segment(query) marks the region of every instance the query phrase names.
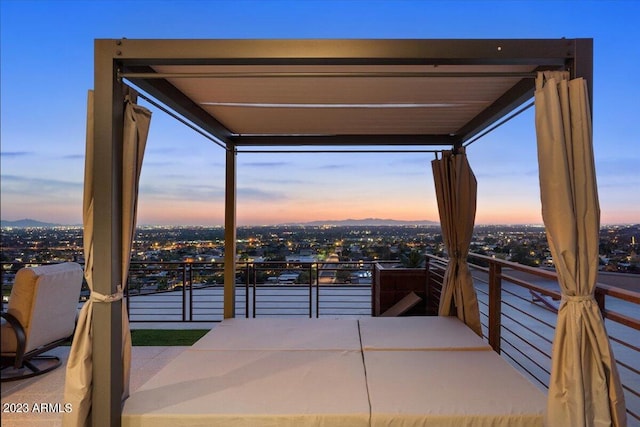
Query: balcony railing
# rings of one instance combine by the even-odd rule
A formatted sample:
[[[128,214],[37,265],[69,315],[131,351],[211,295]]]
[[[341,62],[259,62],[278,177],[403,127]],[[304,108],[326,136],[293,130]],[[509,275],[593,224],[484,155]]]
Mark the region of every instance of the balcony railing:
[[[236,273],[235,309],[237,317],[291,316],[317,317],[326,316],[371,316],[371,264],[355,262],[238,262]],[[131,322],[214,322],[223,320],[223,264],[202,262],[133,262],[130,267],[127,302]]]
[[[338,317],[371,315],[371,296],[372,264],[359,262],[237,262],[235,305],[237,317],[291,316],[317,317],[326,316]],[[133,261],[130,266],[126,290],[126,302],[131,323],[218,322],[223,319],[224,279],[224,264],[207,262],[143,262]],[[6,301],[15,272],[26,264],[12,263],[2,263],[3,296]],[[88,297],[89,292],[85,282],[80,303]]]
[[[558,304],[561,296],[555,272],[505,261],[481,255],[471,254],[469,259],[480,306],[483,334],[492,347],[540,387],[548,388],[551,365],[551,348],[555,331]],[[628,417],[634,424],[640,421],[640,292],[598,283],[594,296],[600,307],[613,350],[625,395]],[[429,255],[429,285],[432,290],[431,295],[439,295],[447,260]]]

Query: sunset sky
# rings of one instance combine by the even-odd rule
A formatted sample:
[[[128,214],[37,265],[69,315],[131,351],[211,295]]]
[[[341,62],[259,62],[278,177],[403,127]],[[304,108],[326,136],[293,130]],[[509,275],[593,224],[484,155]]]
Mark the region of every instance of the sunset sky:
[[[640,69],[640,1],[580,1],[472,1],[304,1],[236,0],[192,1],[116,0],[112,1],[0,0],[1,122],[0,215],[3,220],[33,219],[64,224],[81,224],[87,90],[93,87],[93,41],[97,38],[577,38],[594,38],[594,141],[602,223],[640,223],[640,142],[636,128],[640,119],[640,85],[635,75]],[[241,154],[238,158],[238,223],[248,225],[371,217],[405,220],[438,220],[438,216],[430,162],[434,154]],[[222,149],[150,105],[153,115],[140,186],[139,224],[178,225],[222,225],[224,212],[224,153]],[[541,223],[533,108],[470,146],[466,152],[478,180],[477,224]]]

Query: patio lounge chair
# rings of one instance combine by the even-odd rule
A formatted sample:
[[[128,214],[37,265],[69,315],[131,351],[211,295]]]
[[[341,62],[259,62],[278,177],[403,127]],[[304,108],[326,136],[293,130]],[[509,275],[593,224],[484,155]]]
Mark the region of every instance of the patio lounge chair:
[[[2,359],[1,378],[2,382],[26,378],[46,373],[61,365],[59,357],[42,355],[42,354],[72,339],[75,326],[83,275],[82,267],[78,263],[67,262],[60,264],[23,268],[16,274],[6,312],[2,312],[1,339],[1,353]]]

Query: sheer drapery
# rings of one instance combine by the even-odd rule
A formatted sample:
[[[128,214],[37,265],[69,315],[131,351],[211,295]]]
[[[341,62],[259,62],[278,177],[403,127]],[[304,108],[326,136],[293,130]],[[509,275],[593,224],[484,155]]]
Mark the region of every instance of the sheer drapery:
[[[73,410],[63,415],[63,426],[87,426],[91,424],[93,362],[93,346],[92,337],[94,304],[107,303],[122,299],[123,290],[121,285],[115,295],[102,295],[93,290],[93,269],[94,255],[93,251],[94,221],[94,177],[93,173],[94,151],[94,112],[93,91],[89,91],[87,111],[87,127],[83,208],[83,238],[85,262],[85,278],[91,292],[90,298],[84,305],[80,313],[67,365],[64,395],[64,402],[72,405]],[[126,284],[129,266],[131,247],[135,230],[139,179],[149,127],[151,115],[150,111],[135,104],[135,92],[131,91],[125,98],[125,106],[123,122],[122,230],[122,278],[121,283]],[[128,398],[131,355],[131,340],[126,305],[122,303],[123,347],[122,361],[123,365],[123,399]]]
[[[455,315],[480,336],[482,336],[478,302],[467,260],[470,243],[472,238],[476,211],[477,183],[464,151],[455,154],[450,151],[444,151],[441,159],[432,160],[432,166],[441,227],[445,245],[449,254],[449,261],[444,277],[438,315],[444,316]]]
[[[594,297],[598,268],[600,214],[593,156],[591,118],[586,83],[582,77],[569,81],[568,72],[545,72],[537,75],[535,99],[540,188],[543,218],[550,248],[556,268],[562,296],[552,350],[552,366],[549,386],[546,424],[553,427],[578,426],[626,426],[626,417],[624,396],[620,383],[616,365],[600,311]]]

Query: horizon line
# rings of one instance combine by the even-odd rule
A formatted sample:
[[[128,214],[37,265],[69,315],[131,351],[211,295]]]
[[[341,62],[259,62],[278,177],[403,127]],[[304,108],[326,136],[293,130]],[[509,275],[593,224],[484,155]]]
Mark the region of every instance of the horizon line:
[[[429,227],[441,227],[440,222],[431,220],[398,220],[386,218],[365,218],[361,219],[327,220],[298,221],[294,222],[270,223],[237,224],[237,227],[267,227],[290,226],[391,226],[405,226],[417,225]],[[16,220],[1,220],[3,224],[2,228],[12,227],[19,228],[46,228],[63,227],[78,228],[85,226],[82,224],[74,224],[52,223],[27,218]],[[164,224],[142,223],[144,224],[137,224],[135,228],[150,227],[173,227],[224,228],[224,224],[200,224],[186,223]],[[545,223],[538,223],[516,222],[511,223],[499,222],[485,222],[481,223],[475,223],[473,227],[480,226],[497,226],[514,227],[518,226],[535,227],[545,227]],[[601,223],[599,227],[610,226],[627,226],[640,225],[640,221],[636,222],[606,223]],[[14,223],[23,221],[31,221],[43,224],[44,225],[24,226],[18,226],[4,223]],[[340,224],[350,222],[380,222],[380,224]],[[398,224],[384,224],[385,221]]]

